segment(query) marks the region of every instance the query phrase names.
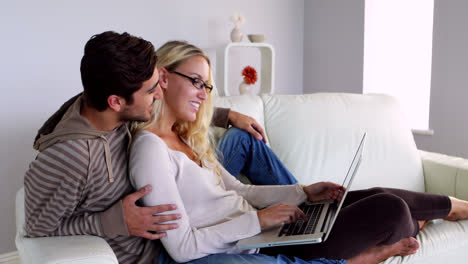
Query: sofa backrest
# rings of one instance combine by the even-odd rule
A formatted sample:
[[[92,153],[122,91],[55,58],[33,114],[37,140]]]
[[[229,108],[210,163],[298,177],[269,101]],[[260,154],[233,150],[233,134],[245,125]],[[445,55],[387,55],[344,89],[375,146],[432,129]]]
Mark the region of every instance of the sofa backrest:
[[[328,180],[341,183],[348,169],[363,133],[367,131],[367,137],[360,168],[353,184],[353,189],[358,189],[376,186],[397,187],[418,191],[424,191],[422,164],[413,137],[400,109],[398,102],[392,97],[384,95],[370,95],[335,93],[318,93],[305,95],[263,95],[266,130],[273,150],[299,180],[306,184],[318,181]]]
[[[397,101],[392,97],[385,95],[371,95],[336,93],[318,93],[302,95],[261,95],[259,102],[254,95],[245,99],[241,96],[220,98],[215,101],[218,106],[222,105],[252,116],[264,125],[271,148],[300,182],[307,184],[319,181],[330,181],[342,183],[363,133],[367,131],[367,137],[361,165],[351,189],[359,189],[380,186],[402,188],[417,191],[424,191],[424,180],[421,160],[412,135]],[[250,105],[263,102],[263,105]]]
[[[243,95],[241,96],[230,96],[214,97],[214,105],[220,107],[229,108],[233,110],[250,116],[256,119],[259,124],[265,129],[264,118],[264,106],[261,97],[253,95]],[[225,129],[213,128],[212,130],[214,134],[215,139],[218,140],[220,136],[224,133]]]

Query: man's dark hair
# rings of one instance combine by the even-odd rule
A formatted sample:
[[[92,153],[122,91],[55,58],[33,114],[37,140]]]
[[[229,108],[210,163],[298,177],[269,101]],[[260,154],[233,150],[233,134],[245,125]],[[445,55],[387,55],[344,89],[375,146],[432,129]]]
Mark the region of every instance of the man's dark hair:
[[[87,43],[84,50],[84,55],[81,61],[81,76],[84,89],[84,99],[87,104],[99,111],[103,111],[108,107],[107,98],[111,95],[117,95],[123,97],[129,105],[133,103],[133,93],[141,88],[143,82],[151,78],[155,69],[156,61],[155,49],[151,42],[145,40],[131,35],[125,32],[121,34],[110,31],[92,36]]]

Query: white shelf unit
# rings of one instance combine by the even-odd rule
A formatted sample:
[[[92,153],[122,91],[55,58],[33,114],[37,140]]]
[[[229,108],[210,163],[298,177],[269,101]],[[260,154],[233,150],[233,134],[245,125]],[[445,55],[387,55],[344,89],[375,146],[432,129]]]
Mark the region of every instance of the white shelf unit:
[[[235,47],[244,48],[256,48],[260,50],[261,58],[261,68],[260,72],[261,78],[260,93],[272,94],[275,90],[274,84],[275,82],[275,77],[274,73],[275,65],[275,52],[273,46],[269,44],[265,43],[257,43],[238,42],[234,43],[230,43],[225,46],[224,50],[218,51],[217,56],[217,83],[223,83],[223,88],[224,96],[228,96],[232,95],[228,88],[229,70],[229,60],[230,52],[231,48]]]

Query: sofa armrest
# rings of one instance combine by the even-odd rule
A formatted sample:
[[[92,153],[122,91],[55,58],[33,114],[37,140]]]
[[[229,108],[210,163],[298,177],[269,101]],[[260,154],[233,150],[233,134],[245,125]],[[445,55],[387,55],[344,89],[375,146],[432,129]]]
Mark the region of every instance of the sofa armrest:
[[[38,263],[47,264],[96,264],[100,263],[105,264],[118,264],[118,261],[112,249],[103,238],[95,236],[72,236],[50,237],[31,238],[25,237],[24,222],[25,222],[24,207],[24,187],[17,191],[16,200],[16,221],[17,229],[15,241],[22,264]]]
[[[118,264],[118,261],[113,251],[104,239],[94,236],[77,236],[55,237],[28,238],[17,235],[16,242],[20,257],[23,264],[33,263],[62,264],[86,264]]]
[[[465,159],[432,152],[420,151],[423,166],[426,192],[433,193],[442,194],[451,196],[466,200],[468,200],[468,159]]]

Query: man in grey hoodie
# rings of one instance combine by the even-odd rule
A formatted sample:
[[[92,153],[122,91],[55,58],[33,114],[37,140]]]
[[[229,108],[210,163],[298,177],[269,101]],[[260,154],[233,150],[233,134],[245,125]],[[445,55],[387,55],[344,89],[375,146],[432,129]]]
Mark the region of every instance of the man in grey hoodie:
[[[165,230],[176,228],[177,224],[154,224],[177,219],[178,215],[156,215],[162,212],[175,209],[175,205],[163,205],[151,207],[138,207],[135,202],[152,190],[150,185],[134,193],[127,177],[127,148],[130,136],[126,122],[136,120],[143,121],[149,119],[153,102],[162,96],[159,84],[159,74],[156,68],[156,57],[153,45],[149,42],[125,33],[106,32],[94,36],[87,42],[81,64],[81,73],[84,92],[66,102],[58,112],[53,115],[39,131],[33,146],[40,152],[25,174],[25,209],[27,234],[32,237],[78,235],[94,235],[103,237],[113,249],[120,263],[153,263],[157,256],[158,244],[150,241],[162,237]]]
[[[81,235],[94,235],[102,237],[107,241],[115,253],[120,263],[154,263],[157,259],[160,244],[154,241],[165,235],[164,231],[177,228],[177,224],[157,224],[181,218],[176,214],[159,215],[157,214],[175,209],[175,205],[162,205],[150,207],[139,207],[135,202],[151,191],[151,185],[134,192],[127,176],[127,148],[131,139],[127,125],[128,121],[145,121],[150,118],[153,102],[162,97],[154,47],[150,42],[126,33],[105,32],[94,36],[87,42],[81,64],[81,74],[84,91],[66,102],[54,115],[50,117],[39,131],[33,146],[39,153],[26,173],[24,181],[25,195],[26,230],[29,237]],[[239,119],[239,114],[228,109],[216,109],[213,123],[227,126],[231,114]],[[252,121],[249,117],[240,115],[243,120],[240,124],[247,128]]]

